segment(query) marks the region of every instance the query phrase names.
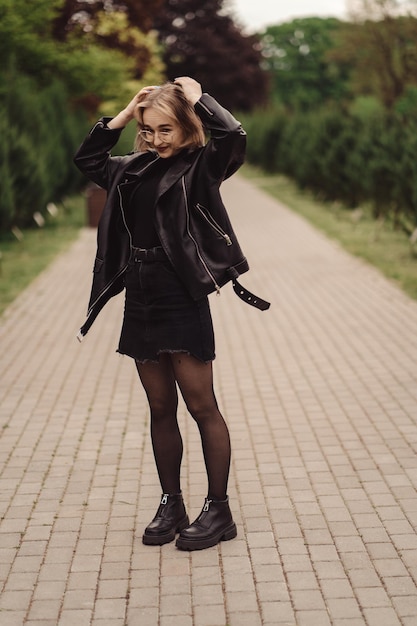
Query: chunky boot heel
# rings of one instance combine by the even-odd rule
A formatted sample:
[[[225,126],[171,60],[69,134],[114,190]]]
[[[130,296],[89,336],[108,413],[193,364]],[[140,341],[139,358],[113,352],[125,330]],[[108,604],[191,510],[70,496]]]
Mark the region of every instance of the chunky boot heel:
[[[163,494],[156,514],[152,521],[146,528],[143,535],[142,540],[145,545],[161,545],[174,541],[176,533],[181,531],[189,525],[189,519],[185,509],[181,492],[180,494]]]
[[[222,539],[221,537],[221,541],[227,541],[232,539],[236,537],[237,535],[237,529],[235,524],[233,523],[224,533]]]
[[[176,543],[176,547],[182,550],[199,550],[214,546],[221,541],[231,540],[236,537],[237,533],[236,525],[233,520],[229,505],[228,497],[225,501],[215,501],[206,499],[204,506],[200,514],[194,522],[189,526],[181,531]]]

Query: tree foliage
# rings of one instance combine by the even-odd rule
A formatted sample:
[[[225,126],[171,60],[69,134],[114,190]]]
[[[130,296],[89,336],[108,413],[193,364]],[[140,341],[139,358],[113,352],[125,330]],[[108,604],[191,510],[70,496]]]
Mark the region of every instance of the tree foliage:
[[[154,17],[160,8],[162,0],[157,0],[151,3],[140,0],[125,0],[121,1],[109,0],[64,0],[61,11],[54,21],[53,28],[54,37],[60,41],[66,42],[75,40],[87,42],[91,45],[98,44],[106,50],[111,50],[117,54],[122,53],[132,69],[134,79],[140,80],[148,73],[153,73],[160,78],[163,68],[160,59],[160,52],[157,45],[155,34],[149,34]]]
[[[166,65],[168,80],[183,75],[190,75],[202,83],[204,89],[220,100],[228,109],[246,111],[265,103],[268,91],[267,78],[261,67],[261,54],[258,36],[244,35],[225,9],[223,0],[164,0],[163,7],[154,20],[154,26],[158,31],[160,40],[164,47],[164,61]]]
[[[29,11],[25,0],[0,0],[0,54],[2,61],[2,71],[8,66],[11,59],[16,63],[17,69],[38,75],[43,73],[50,64],[54,53],[54,46],[51,36],[51,23],[60,5],[61,0],[40,0],[34,5],[33,10]]]
[[[2,192],[0,196],[0,231],[4,231],[13,226],[34,226],[33,217],[34,212],[43,212],[48,202],[58,201],[79,186],[81,179],[72,164],[72,156],[80,138],[87,128],[86,118],[79,112],[68,107],[68,93],[62,82],[55,80],[47,86],[40,87],[36,80],[25,75],[15,73],[11,83],[0,83],[0,123],[2,138],[2,147],[0,153],[0,169],[2,177]]]
[[[358,22],[362,22],[370,19],[376,21],[384,20],[388,17],[396,17],[415,14],[417,5],[416,0],[348,0],[347,3],[351,21]]]
[[[85,32],[89,32],[95,28],[97,15],[102,12],[110,14],[121,12],[125,14],[129,24],[135,26],[145,33],[151,30],[154,18],[161,8],[163,0],[153,0],[150,2],[147,0],[63,0],[62,4],[62,8],[54,21],[53,32],[55,38],[62,41],[67,39],[69,34],[80,27]]]
[[[331,56],[336,63],[344,63],[351,67],[351,91],[357,95],[370,94],[375,96],[388,108],[392,108],[400,99],[408,97],[410,87],[417,86],[417,5],[416,1],[386,0],[357,0],[353,5],[352,16],[353,22],[346,25],[341,32],[339,44]]]
[[[120,53],[111,53],[101,46],[93,42],[76,40],[72,38],[65,42],[54,41],[52,30],[53,22],[62,4],[62,0],[37,0],[33,11],[28,11],[26,0],[0,0],[0,52],[2,60],[2,68],[0,72],[0,78],[12,80],[12,73],[31,75],[40,87],[45,87],[58,78],[66,85],[73,101],[87,100],[92,94],[96,105],[98,100],[105,99],[110,92],[110,85],[115,80],[125,81],[130,77],[125,61]]]
[[[335,46],[342,22],[335,18],[324,19],[313,17],[294,20],[283,24],[268,27],[262,35],[262,54],[264,58],[263,65],[271,76],[274,97],[291,108],[305,110],[314,108],[329,100],[339,100],[347,96],[348,68],[346,64],[328,58],[328,52]]]
[[[72,8],[77,10],[70,28],[57,28],[63,13],[69,8],[66,0],[37,0],[29,6],[26,0],[0,0],[0,52],[2,60],[0,71],[0,114],[2,138],[2,148],[0,152],[0,169],[3,181],[0,202],[0,230],[5,230],[13,225],[24,226],[32,224],[34,211],[42,212],[49,201],[57,201],[80,184],[80,178],[72,164],[72,156],[87,127],[82,109],[96,116],[98,106],[111,98],[120,97],[123,105],[140,86],[136,79],[152,82],[161,81],[163,70],[157,40],[154,33],[146,33],[129,23],[129,12],[109,0],[105,2],[72,2]],[[92,8],[93,3],[98,11],[88,20],[79,6]],[[138,3],[132,1],[127,4],[137,11]]]

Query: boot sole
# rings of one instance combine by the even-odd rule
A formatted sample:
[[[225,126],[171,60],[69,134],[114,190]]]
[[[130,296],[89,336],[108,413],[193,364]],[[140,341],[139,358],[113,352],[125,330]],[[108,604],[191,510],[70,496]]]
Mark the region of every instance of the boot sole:
[[[206,539],[194,540],[187,539],[180,536],[176,542],[176,547],[181,550],[191,551],[196,550],[200,550],[215,546],[220,542],[231,540],[237,536],[237,530],[236,525],[233,521],[230,525],[218,533]]]
[[[189,526],[189,520],[188,515],[176,526],[176,528],[167,533],[158,535],[147,535],[145,532],[142,537],[142,543],[146,545],[163,545],[172,542],[175,538],[176,534],[180,532],[184,529]]]

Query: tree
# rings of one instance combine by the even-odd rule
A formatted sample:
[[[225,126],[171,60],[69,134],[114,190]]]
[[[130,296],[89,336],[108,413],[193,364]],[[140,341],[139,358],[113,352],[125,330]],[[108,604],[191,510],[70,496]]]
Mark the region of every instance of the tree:
[[[57,40],[68,42],[75,39],[87,41],[91,44],[95,43],[112,50],[124,54],[130,61],[134,78],[139,80],[150,70],[151,65],[156,64],[159,73],[163,71],[162,64],[158,62],[160,58],[160,52],[156,44],[155,34],[149,34],[154,16],[160,8],[162,0],[157,0],[151,4],[142,0],[61,0],[63,4],[60,12],[54,21],[53,28],[53,35]]]
[[[353,3],[352,15],[353,23],[346,26],[341,33],[339,45],[333,54],[333,60],[351,64],[351,88],[354,93],[360,95],[366,94],[375,95],[389,109],[393,108],[398,101],[405,96],[410,86],[417,86],[417,2],[394,0],[357,0]]]
[[[88,32],[94,29],[97,14],[101,12],[109,13],[120,12],[125,14],[129,23],[139,28],[142,32],[147,33],[152,27],[154,17],[159,11],[164,0],[154,0],[150,2],[147,0],[63,0],[63,5],[59,15],[55,18],[53,33],[55,38],[59,40],[65,40],[68,36],[68,34],[81,25],[84,32]]]
[[[95,4],[103,9],[86,21],[84,14],[78,14],[73,26],[59,36],[56,26],[62,12],[68,8],[66,0],[37,0],[28,8],[27,0],[0,0],[0,52],[2,63],[0,70],[0,113],[2,133],[2,148],[0,152],[0,169],[5,180],[0,200],[0,229],[31,224],[33,211],[43,211],[48,201],[58,200],[80,183],[79,174],[75,178],[72,157],[76,147],[88,128],[85,111],[96,117],[99,105],[114,98],[120,98],[120,103],[111,103],[111,112],[122,106],[140,86],[139,80],[154,82],[162,80],[163,69],[155,33],[145,33],[128,22],[128,10],[124,13],[120,5],[98,2],[73,3],[73,8]],[[129,0],[128,4],[137,9],[139,3]]]
[[[220,100],[226,107],[232,110],[248,111],[265,103],[268,91],[267,77],[261,66],[262,60],[258,36],[245,36],[236,25],[223,6],[223,0],[164,0],[163,8],[154,20],[154,26],[158,32],[160,41],[164,47],[163,59],[166,65],[168,79],[172,80],[177,76],[190,75],[202,83],[204,89]]]
[[[42,89],[58,78],[67,87],[72,103],[82,102],[86,104],[90,101],[90,110],[96,110],[98,103],[111,95],[115,83],[124,84],[132,77],[132,62],[119,51],[110,51],[89,36],[77,37],[75,32],[65,41],[56,41],[53,36],[53,22],[62,6],[64,0],[37,0],[32,11],[28,12],[26,0],[0,0],[0,53],[2,60],[2,67],[0,71],[0,84],[10,84],[16,74],[31,75]]]
[[[0,0],[0,54],[2,61],[2,72],[8,67],[12,58],[18,69],[23,69],[29,73],[37,68],[43,68],[50,62],[53,55],[53,47],[50,29],[52,21],[60,5],[62,0],[39,0],[29,12],[25,0]]]
[[[345,64],[328,58],[328,52],[334,47],[342,22],[335,18],[323,19],[314,17],[312,18],[298,19],[279,25],[268,27],[262,35],[262,52],[264,60],[263,64],[271,76],[273,95],[280,101],[292,108],[304,110],[314,108],[329,100],[346,98],[348,70]]]
[[[415,15],[417,4],[416,0],[347,0],[348,10],[352,21],[365,21],[369,19],[376,21],[384,20],[387,16],[395,17],[407,15]]]

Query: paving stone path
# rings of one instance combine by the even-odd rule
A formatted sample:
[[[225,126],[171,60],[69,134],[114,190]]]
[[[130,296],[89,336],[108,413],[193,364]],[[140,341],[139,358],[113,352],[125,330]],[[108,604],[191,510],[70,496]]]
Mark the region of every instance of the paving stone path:
[[[171,544],[156,548],[141,544],[142,530],[154,515],[160,495],[150,443],[148,409],[131,360],[115,354],[124,300],[120,295],[103,311],[81,346],[75,338],[88,301],[96,231],[86,228],[73,246],[63,254],[16,300],[0,321],[0,626],[415,626],[417,619],[417,305],[376,271],[346,253],[297,216],[237,175],[225,184],[223,195],[252,268],[241,283],[273,304],[264,314],[242,303],[228,286],[211,299],[217,346],[215,369],[217,397],[231,430],[233,453],[229,492],[239,537],[202,552],[184,553]],[[180,416],[185,442],[183,488],[191,518],[199,514],[206,491],[206,480],[197,429],[180,404]]]

